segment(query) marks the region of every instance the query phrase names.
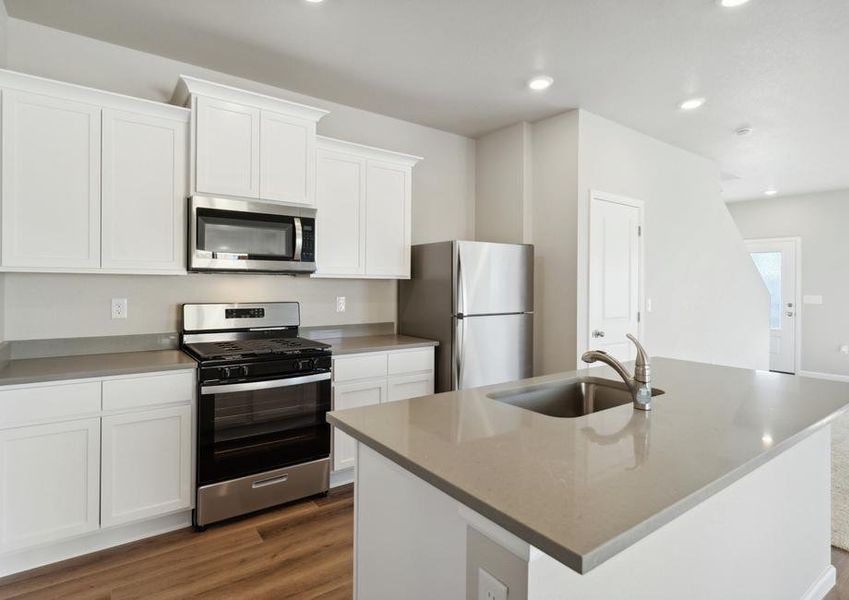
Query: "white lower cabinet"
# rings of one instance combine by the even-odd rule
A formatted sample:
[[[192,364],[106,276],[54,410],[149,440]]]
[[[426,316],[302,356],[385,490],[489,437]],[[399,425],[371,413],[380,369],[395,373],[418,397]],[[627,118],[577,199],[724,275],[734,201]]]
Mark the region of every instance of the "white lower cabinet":
[[[335,410],[340,410],[378,404],[387,400],[387,383],[385,379],[378,379],[360,382],[336,385],[334,389],[334,404]],[[340,470],[354,466],[356,453],[355,441],[346,434],[334,429],[334,451],[333,470]]]
[[[383,352],[367,352],[334,357],[333,362],[333,410],[343,410],[432,394],[434,389],[434,347]],[[333,470],[338,471],[356,466],[356,443],[350,436],[334,428],[333,447]]]
[[[31,546],[96,530],[99,526],[100,474],[100,418],[78,420],[15,428],[0,431],[0,552]]]
[[[105,527],[191,507],[191,495],[192,411],[189,405],[104,417],[102,421],[102,474],[101,525]]]
[[[47,544],[77,543],[82,533],[97,537],[99,529],[128,524],[190,510],[192,506],[194,429],[193,409],[195,373],[193,369],[75,381],[0,387],[0,573],[5,555],[41,550]],[[121,539],[116,533],[109,539]]]

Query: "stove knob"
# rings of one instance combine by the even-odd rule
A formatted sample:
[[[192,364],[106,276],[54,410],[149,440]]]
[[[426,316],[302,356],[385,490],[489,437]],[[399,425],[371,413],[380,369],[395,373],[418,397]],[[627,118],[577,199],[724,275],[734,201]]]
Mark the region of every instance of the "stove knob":
[[[249,369],[247,365],[243,365],[239,367],[239,372],[240,376],[245,377],[249,376]]]
[[[315,370],[315,362],[310,359],[298,360],[298,370]]]
[[[230,367],[223,367],[219,369],[220,378],[223,379],[228,379],[232,377],[233,375],[233,369]]]

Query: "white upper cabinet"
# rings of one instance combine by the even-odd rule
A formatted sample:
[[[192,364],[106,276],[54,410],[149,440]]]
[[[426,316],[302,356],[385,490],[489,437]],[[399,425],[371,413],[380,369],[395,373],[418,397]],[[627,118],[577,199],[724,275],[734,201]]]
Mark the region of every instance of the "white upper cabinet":
[[[101,107],[66,99],[3,88],[2,98],[2,265],[12,267],[98,268],[100,264],[100,235]]]
[[[0,269],[8,271],[155,273],[185,273],[185,208],[188,189],[187,180],[189,111],[183,108],[1,70],[0,87],[2,118],[2,215],[2,249]]]
[[[318,275],[365,275],[366,160],[355,154],[320,148],[317,152],[316,202],[318,211],[317,261]]]
[[[412,168],[421,158],[319,136],[317,146],[316,202],[317,210],[317,277],[410,278]]]
[[[182,76],[178,85],[174,101],[193,108],[195,145],[192,189],[199,194],[245,197],[303,205],[314,205],[316,124],[328,111],[190,77]]]
[[[251,107],[200,96],[196,103],[196,188],[199,194],[216,194],[258,198],[260,187],[260,110]]]
[[[188,118],[172,119],[122,111],[103,110],[102,235],[102,267],[108,269],[184,271],[185,267],[185,220],[187,189]]]
[[[314,157],[315,151],[316,122],[262,110],[260,122],[260,197],[264,199],[296,204],[314,205],[315,176],[316,168]]]
[[[372,275],[405,278],[410,277],[411,214],[411,167],[407,165],[373,161],[369,161],[367,172],[366,225],[366,262],[368,273]]]

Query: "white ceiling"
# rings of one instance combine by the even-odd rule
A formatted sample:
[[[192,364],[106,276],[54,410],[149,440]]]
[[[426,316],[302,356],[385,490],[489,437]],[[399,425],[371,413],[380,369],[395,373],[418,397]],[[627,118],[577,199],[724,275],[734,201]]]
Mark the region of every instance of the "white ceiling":
[[[739,9],[722,9],[712,0],[329,0],[319,5],[300,0],[4,0],[11,16],[474,137],[522,119],[534,120],[578,106],[718,161],[723,172],[726,199],[754,198],[773,185],[785,194],[849,187],[849,0],[754,0]],[[555,85],[545,94],[525,90],[525,79],[539,71],[555,76]],[[676,103],[693,94],[708,98],[706,106],[692,113],[679,113]],[[755,132],[744,139],[734,135],[735,128],[750,124]]]

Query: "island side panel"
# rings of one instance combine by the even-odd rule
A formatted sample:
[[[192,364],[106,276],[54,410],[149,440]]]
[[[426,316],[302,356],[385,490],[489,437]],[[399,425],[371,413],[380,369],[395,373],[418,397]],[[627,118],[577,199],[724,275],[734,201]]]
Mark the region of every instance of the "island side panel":
[[[459,515],[459,504],[450,497],[398,466],[361,443],[357,443],[355,515],[355,600],[406,600],[461,599],[465,597],[466,575],[466,523]]]
[[[547,555],[537,554],[529,563],[529,600],[580,598],[584,600],[646,599],[659,600],[712,600],[719,598],[730,600],[813,600],[822,598],[834,584],[835,573],[830,563],[830,427],[825,427],[754,471],[584,575],[580,575]]]

